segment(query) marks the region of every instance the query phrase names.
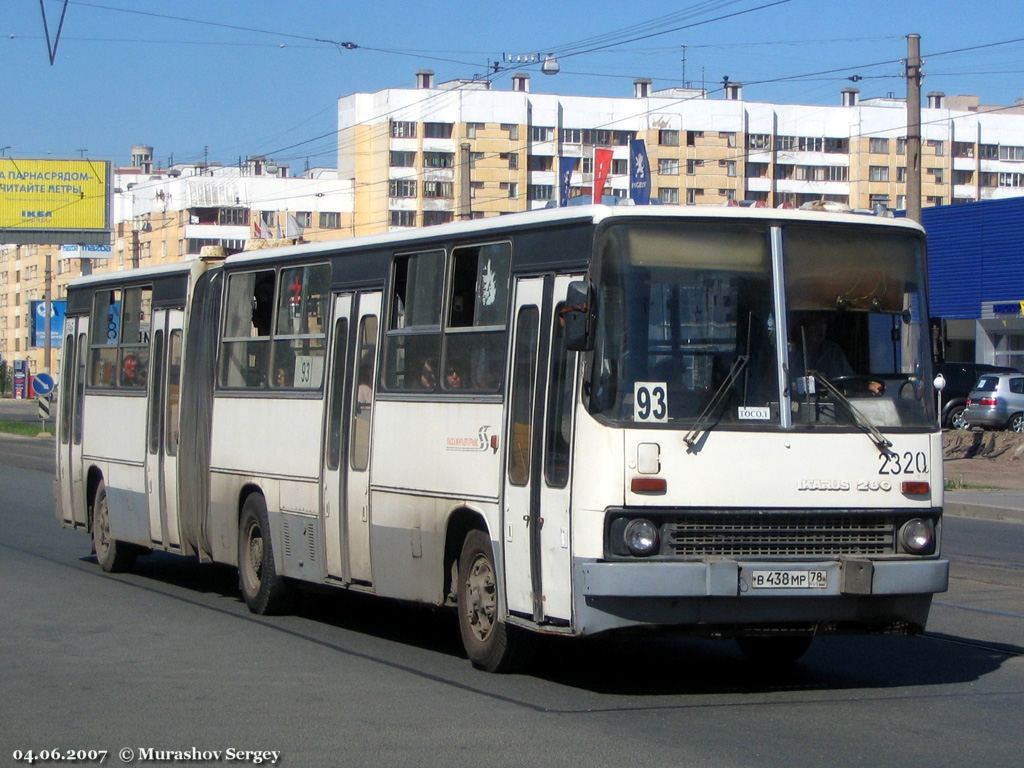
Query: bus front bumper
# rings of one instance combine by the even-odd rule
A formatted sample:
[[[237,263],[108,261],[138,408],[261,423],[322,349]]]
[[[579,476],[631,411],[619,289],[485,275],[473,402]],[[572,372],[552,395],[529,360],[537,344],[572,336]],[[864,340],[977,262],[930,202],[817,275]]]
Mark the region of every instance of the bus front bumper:
[[[782,561],[612,562],[576,560],[575,569],[577,630],[586,635],[612,628],[650,624],[689,626],[713,625],[738,628],[802,623],[820,628],[832,626],[855,631],[920,631],[927,620],[932,594],[948,589],[949,561],[944,559],[882,561],[852,558],[825,561]]]

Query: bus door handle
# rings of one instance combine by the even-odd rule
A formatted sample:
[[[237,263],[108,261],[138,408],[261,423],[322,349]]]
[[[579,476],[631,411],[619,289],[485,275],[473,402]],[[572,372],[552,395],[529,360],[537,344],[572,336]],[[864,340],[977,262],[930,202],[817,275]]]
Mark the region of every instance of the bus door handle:
[[[537,526],[540,530],[543,526],[544,522],[544,517],[538,517],[537,522]],[[528,528],[530,524],[530,516],[531,515],[527,514],[522,517],[525,523]]]

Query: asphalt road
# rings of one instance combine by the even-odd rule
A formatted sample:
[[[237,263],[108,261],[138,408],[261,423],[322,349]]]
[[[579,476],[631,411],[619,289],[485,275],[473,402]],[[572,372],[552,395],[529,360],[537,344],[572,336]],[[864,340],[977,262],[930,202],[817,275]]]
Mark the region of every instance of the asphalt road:
[[[233,570],[160,554],[141,558],[132,574],[107,576],[94,564],[86,534],[58,528],[51,498],[52,442],[0,436],[0,692],[0,764],[16,764],[14,749],[108,749],[107,765],[123,765],[119,751],[132,748],[138,766],[140,750],[279,750],[278,764],[293,766],[726,766],[1019,766],[1024,737],[1024,525],[947,519],[944,544],[954,560],[952,589],[937,597],[927,634],[916,637],[821,637],[797,668],[762,672],[742,659],[732,643],[660,634],[543,644],[531,675],[494,676],[475,671],[461,655],[452,615],[337,593],[305,596],[297,616],[255,617],[239,602]],[[217,765],[226,760],[190,760],[192,765]]]

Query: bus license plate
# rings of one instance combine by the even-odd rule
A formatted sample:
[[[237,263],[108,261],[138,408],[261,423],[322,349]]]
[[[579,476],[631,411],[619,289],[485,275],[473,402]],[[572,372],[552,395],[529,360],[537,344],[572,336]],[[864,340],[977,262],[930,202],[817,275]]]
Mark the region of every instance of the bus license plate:
[[[755,589],[827,589],[827,571],[821,570],[754,570],[751,574],[751,587]]]

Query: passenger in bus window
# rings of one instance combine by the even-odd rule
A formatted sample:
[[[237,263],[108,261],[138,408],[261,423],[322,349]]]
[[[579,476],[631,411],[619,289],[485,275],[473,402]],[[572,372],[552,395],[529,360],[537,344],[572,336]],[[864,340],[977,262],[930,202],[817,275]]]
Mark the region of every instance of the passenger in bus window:
[[[287,386],[287,374],[283,366],[278,366],[275,371],[274,382],[274,386],[278,388],[282,388]]]
[[[434,389],[436,385],[436,380],[435,367],[432,358],[424,358],[419,377],[419,387],[423,389]]]
[[[461,373],[459,367],[451,363],[446,370],[445,383],[447,389],[458,389],[463,388],[464,385]]]

